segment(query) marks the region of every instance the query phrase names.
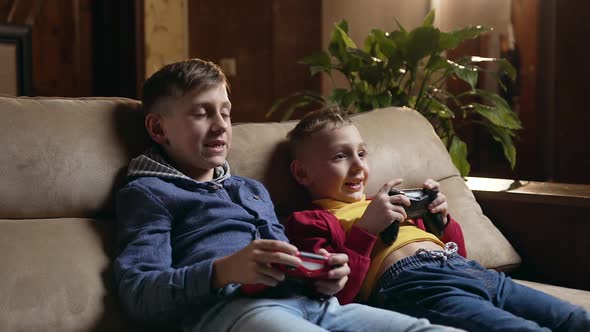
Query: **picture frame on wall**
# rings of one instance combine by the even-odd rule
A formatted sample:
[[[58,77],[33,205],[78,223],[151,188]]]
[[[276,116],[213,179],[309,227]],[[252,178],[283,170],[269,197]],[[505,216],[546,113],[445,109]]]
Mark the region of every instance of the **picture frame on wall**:
[[[31,27],[27,25],[5,24],[0,24],[0,95],[23,96],[32,96],[32,58],[31,35]]]

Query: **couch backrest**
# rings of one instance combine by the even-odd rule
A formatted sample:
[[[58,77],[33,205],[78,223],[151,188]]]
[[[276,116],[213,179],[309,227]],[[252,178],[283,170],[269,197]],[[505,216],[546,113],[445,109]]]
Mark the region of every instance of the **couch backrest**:
[[[0,139],[3,143],[5,152],[0,155],[0,198],[0,218],[12,219],[25,218],[87,217],[113,214],[113,194],[125,179],[124,175],[129,159],[138,154],[148,145],[149,140],[144,130],[139,101],[120,98],[0,98],[0,107],[3,117]],[[508,242],[485,216],[453,164],[444,146],[426,119],[415,111],[407,108],[387,108],[357,115],[352,118],[369,146],[372,171],[368,185],[369,196],[390,179],[400,177],[404,179],[403,187],[418,187],[428,177],[439,181],[448,199],[451,213],[462,225],[466,238],[469,255],[490,267],[499,267],[518,263],[519,259]],[[295,126],[295,121],[280,123],[247,123],[234,125],[233,145],[228,159],[233,173],[258,179],[268,187],[279,213],[283,215],[304,206],[305,196],[303,190],[296,185],[288,171],[289,156],[284,141],[287,132]]]
[[[22,98],[0,97],[0,141],[4,145],[0,157],[0,290],[4,300],[0,302],[0,330],[96,330],[131,330],[117,302],[110,264],[114,250],[113,194],[123,184],[129,159],[141,153],[150,143],[143,126],[139,102],[120,98]],[[368,186],[369,195],[391,178],[403,177],[405,187],[417,187],[428,177],[439,181],[448,199],[451,213],[460,223],[465,234],[469,256],[489,267],[500,268],[520,263],[520,259],[503,236],[482,213],[472,194],[452,164],[447,152],[428,122],[414,110],[400,108],[388,108],[357,115],[353,119],[368,144],[373,171]],[[258,179],[268,187],[279,212],[284,214],[303,206],[303,192],[292,179],[288,170],[288,152],[282,143],[287,132],[294,126],[295,122],[234,125],[233,148],[228,158],[233,173]]]
[[[124,173],[130,157],[142,152],[148,141],[143,125],[139,101],[119,98],[10,98],[0,97],[0,140],[3,146],[3,152],[0,156],[0,218],[36,218],[85,217],[112,212],[112,193],[124,180]]]

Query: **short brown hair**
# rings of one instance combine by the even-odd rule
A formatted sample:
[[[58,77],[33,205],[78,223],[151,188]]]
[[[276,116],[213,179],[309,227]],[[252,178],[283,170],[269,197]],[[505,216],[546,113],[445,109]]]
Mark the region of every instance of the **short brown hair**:
[[[143,84],[142,99],[142,103],[145,115],[154,111],[153,107],[160,99],[168,97],[179,97],[196,88],[203,89],[211,87],[220,83],[225,83],[229,91],[229,84],[225,76],[220,67],[212,62],[195,58],[176,62],[166,65],[148,78]]]
[[[327,127],[334,129],[352,125],[352,122],[348,115],[335,107],[327,107],[309,113],[299,121],[299,123],[286,135],[289,143],[292,155],[292,158],[296,158],[297,151],[305,142],[305,140],[315,133],[318,132]]]

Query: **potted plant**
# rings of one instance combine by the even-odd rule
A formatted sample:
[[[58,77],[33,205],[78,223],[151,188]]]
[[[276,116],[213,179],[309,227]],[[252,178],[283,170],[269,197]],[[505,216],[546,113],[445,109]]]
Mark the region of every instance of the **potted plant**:
[[[396,21],[400,29],[390,32],[374,29],[367,35],[362,48],[357,47],[348,34],[348,25],[345,19],[335,25],[327,52],[322,51],[303,58],[300,62],[309,66],[312,75],[323,72],[331,77],[334,72],[341,72],[348,80],[348,88],[334,88],[327,97],[313,91],[302,91],[281,99],[274,103],[268,115],[279,110],[283,112],[282,120],[291,118],[294,111],[315,104],[325,107],[334,106],[351,113],[392,106],[405,106],[415,109],[428,119],[446,146],[454,163],[464,177],[470,172],[470,165],[467,160],[467,145],[459,136],[455,127],[458,123],[471,124],[483,128],[502,146],[505,157],[514,169],[516,158],[516,151],[513,140],[518,130],[522,128],[520,120],[504,99],[495,93],[477,88],[479,73],[485,71],[493,75],[501,86],[497,73],[491,72],[481,64],[493,62],[498,63],[500,70],[514,80],[516,74],[511,64],[504,59],[469,56],[453,61],[446,58],[445,51],[455,48],[467,39],[473,39],[491,29],[480,26],[470,26],[450,32],[442,32],[432,25],[436,14],[432,11],[427,14],[421,26],[409,31]],[[453,78],[466,82],[469,87],[466,91],[455,94],[446,89],[446,83]]]

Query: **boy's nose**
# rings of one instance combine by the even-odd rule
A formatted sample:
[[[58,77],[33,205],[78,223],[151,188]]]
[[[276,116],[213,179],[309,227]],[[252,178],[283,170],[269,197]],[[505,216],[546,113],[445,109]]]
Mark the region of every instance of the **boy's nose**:
[[[357,171],[365,169],[365,165],[366,165],[364,161],[358,157],[356,157],[352,166],[352,170],[355,171]]]
[[[215,129],[221,130],[225,130],[232,124],[230,124],[228,119],[224,118],[220,113],[217,113],[212,120],[212,124]]]

